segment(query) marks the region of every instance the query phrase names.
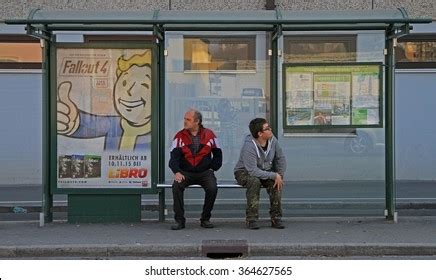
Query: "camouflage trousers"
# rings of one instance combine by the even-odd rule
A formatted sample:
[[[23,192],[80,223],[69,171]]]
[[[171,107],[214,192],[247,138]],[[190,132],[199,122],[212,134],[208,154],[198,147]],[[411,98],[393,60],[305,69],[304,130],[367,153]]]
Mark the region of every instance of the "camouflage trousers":
[[[234,173],[236,179],[239,185],[243,186],[247,189],[246,192],[247,203],[246,208],[246,221],[257,221],[259,216],[259,206],[260,190],[262,187],[266,188],[268,194],[270,199],[270,214],[271,220],[281,219],[282,215],[281,198],[281,191],[278,191],[277,188],[273,187],[275,181],[270,179],[266,180],[262,180],[256,177],[249,175],[247,171],[239,170]]]

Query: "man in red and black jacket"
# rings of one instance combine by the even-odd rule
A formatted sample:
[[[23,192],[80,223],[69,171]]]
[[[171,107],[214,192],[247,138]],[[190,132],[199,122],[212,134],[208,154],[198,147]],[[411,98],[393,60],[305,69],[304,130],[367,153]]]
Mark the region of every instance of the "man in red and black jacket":
[[[217,181],[214,172],[218,170],[222,164],[222,152],[217,142],[217,139],[213,131],[202,126],[202,116],[200,112],[196,110],[189,110],[184,117],[184,128],[176,134],[173,141],[169,166],[175,175],[172,187],[173,195],[173,206],[176,224],[170,229],[179,230],[185,228],[184,205],[184,200],[183,196],[185,188],[195,184],[201,185],[205,192],[205,199],[200,221],[200,225],[205,228],[213,228],[213,224],[210,221],[211,214],[217,194]]]

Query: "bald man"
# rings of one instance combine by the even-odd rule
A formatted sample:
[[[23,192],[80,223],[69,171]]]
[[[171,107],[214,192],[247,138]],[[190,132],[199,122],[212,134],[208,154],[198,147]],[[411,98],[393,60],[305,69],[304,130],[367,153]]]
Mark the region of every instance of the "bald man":
[[[174,181],[172,186],[173,196],[173,206],[176,224],[171,227],[172,230],[180,230],[185,228],[184,205],[184,200],[183,196],[185,188],[196,184],[201,185],[205,192],[205,197],[202,214],[200,220],[200,226],[204,228],[213,228],[214,226],[210,221],[212,211],[217,194],[217,181],[214,172],[218,170],[222,165],[222,152],[217,142],[217,138],[213,131],[202,126],[202,114],[198,111],[193,109],[186,112],[184,116],[184,128],[177,133],[174,138],[170,156],[169,166],[174,174]]]

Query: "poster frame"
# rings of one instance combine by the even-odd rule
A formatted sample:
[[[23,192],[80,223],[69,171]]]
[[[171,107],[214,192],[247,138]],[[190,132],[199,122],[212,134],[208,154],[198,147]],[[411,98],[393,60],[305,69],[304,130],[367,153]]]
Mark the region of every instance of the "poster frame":
[[[100,43],[53,43],[50,52],[50,74],[49,72],[50,82],[49,88],[50,92],[49,97],[50,122],[49,131],[50,135],[49,142],[49,147],[50,169],[49,175],[50,189],[53,194],[158,194],[156,186],[158,178],[159,158],[158,142],[159,124],[158,118],[159,114],[159,107],[158,94],[159,90],[158,67],[158,45],[148,42],[119,41],[110,43],[104,42]],[[150,187],[145,188],[122,186],[114,186],[109,188],[101,187],[58,187],[57,168],[57,111],[56,105],[57,103],[57,49],[151,49],[152,53],[152,85],[151,92],[152,96],[151,113],[152,117],[151,126],[151,160]]]
[[[384,86],[383,73],[383,62],[350,62],[348,63],[282,63],[282,120],[284,133],[340,133],[342,132],[348,134],[356,128],[383,128],[383,96],[384,92],[383,90]],[[379,105],[378,109],[379,121],[377,124],[370,124],[366,125],[362,124],[356,125],[351,124],[347,125],[288,125],[287,122],[286,93],[286,80],[287,69],[297,67],[341,67],[341,66],[345,67],[356,66],[378,66],[379,70],[378,80],[379,78],[379,95],[378,99]],[[353,106],[352,104],[353,96],[351,88],[350,90],[350,115],[352,119],[352,110]],[[336,74],[333,71],[329,74]],[[342,74],[346,72],[336,72]]]

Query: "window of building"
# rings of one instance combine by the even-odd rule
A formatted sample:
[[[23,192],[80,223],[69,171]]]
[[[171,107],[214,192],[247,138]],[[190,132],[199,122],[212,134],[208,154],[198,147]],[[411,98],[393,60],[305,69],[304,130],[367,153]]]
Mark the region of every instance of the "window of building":
[[[401,69],[414,68],[436,68],[436,34],[417,34],[415,35],[409,35],[399,39],[398,45],[396,49],[396,67]]]
[[[211,72],[216,71],[223,72],[256,71],[256,56],[255,52],[256,48],[255,36],[245,37],[229,37],[207,36],[198,37],[188,36],[184,36],[184,71],[202,71]]]
[[[351,62],[356,61],[356,41],[357,35],[336,35],[322,36],[300,35],[293,36],[284,36],[284,58],[285,62],[293,63],[304,62]]]
[[[33,38],[25,35],[0,35],[0,69],[41,69],[42,63],[42,53],[40,44],[39,40]]]

